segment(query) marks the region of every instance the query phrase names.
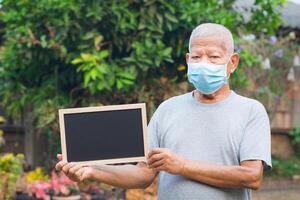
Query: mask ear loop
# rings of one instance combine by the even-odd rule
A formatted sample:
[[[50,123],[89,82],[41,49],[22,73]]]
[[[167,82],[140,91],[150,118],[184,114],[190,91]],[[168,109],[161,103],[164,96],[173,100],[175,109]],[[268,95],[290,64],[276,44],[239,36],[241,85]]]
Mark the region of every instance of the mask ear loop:
[[[227,82],[229,80],[231,73],[232,73],[236,70],[235,69],[231,69],[230,72],[229,77],[228,75],[228,78],[226,74]],[[228,60],[226,67],[228,67],[228,64],[231,63],[232,63],[231,60],[232,55],[231,55]]]
[[[231,61],[231,59],[232,55],[231,55],[228,61],[228,65],[227,63],[228,66],[229,62],[233,64]],[[236,69],[232,69],[231,68],[230,73],[233,73],[235,70]]]

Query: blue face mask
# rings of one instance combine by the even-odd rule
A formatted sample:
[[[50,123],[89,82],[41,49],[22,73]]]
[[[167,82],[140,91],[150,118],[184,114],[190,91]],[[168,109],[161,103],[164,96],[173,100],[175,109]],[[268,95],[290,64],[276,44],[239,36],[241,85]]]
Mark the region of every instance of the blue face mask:
[[[198,89],[201,93],[206,94],[211,94],[215,92],[228,82],[227,73],[227,65],[228,63],[221,65],[210,64],[208,63],[203,62],[195,63],[190,63],[189,61],[188,66],[188,71],[187,73],[189,82],[191,82],[197,90]]]

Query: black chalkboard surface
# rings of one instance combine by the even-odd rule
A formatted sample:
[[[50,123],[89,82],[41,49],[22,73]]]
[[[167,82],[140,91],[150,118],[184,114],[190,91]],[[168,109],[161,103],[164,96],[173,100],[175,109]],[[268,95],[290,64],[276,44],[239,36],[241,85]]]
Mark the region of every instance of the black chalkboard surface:
[[[88,164],[109,164],[131,162],[145,161],[147,153],[147,140],[146,131],[147,125],[145,104],[125,104],[127,105],[107,106],[80,108],[60,109],[59,112],[61,137],[61,141],[63,160],[70,162],[78,162]]]

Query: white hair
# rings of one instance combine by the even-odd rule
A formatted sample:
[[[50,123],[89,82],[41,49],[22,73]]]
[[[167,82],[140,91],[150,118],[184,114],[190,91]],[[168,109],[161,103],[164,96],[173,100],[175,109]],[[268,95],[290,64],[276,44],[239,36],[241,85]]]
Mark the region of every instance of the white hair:
[[[232,35],[232,34],[229,29],[222,25],[213,23],[205,23],[198,25],[192,32],[189,41],[189,52],[191,52],[191,47],[192,39],[196,37],[208,37],[213,36],[222,38],[224,41],[226,50],[231,54],[234,52],[234,41]]]

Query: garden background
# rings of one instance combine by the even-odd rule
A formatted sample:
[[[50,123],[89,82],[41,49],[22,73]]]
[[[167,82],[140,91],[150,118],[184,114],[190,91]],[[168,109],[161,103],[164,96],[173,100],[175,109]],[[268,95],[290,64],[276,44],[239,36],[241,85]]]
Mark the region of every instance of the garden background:
[[[102,1],[91,0],[0,0],[0,166],[0,199],[23,198],[29,194],[37,196],[42,195],[45,199],[53,195],[65,195],[78,194],[80,190],[82,195],[124,199],[155,199],[156,184],[146,190],[133,190],[125,191],[94,182],[77,185],[51,171],[56,162],[56,154],[60,152],[58,113],[59,108],[146,102],[148,121],[159,104],[169,97],[185,93],[194,89],[187,81],[186,73],[185,54],[188,50],[188,39],[192,29],[200,23],[209,22],[219,23],[229,28],[234,35],[235,49],[241,56],[240,64],[230,80],[232,88],[240,94],[257,99],[263,103],[268,112],[272,127],[272,138],[273,170],[266,174],[265,183],[260,193],[255,194],[257,199],[266,199],[272,189],[285,188],[290,192],[300,188],[300,85],[299,77],[300,65],[300,20],[297,16],[297,10],[300,6],[299,1],[269,0],[242,1],[226,0],[211,0],[207,1],[187,0],[108,0]],[[54,189],[44,192],[44,187]],[[53,188],[53,182],[58,184]],[[279,200],[281,194],[276,194]]]

